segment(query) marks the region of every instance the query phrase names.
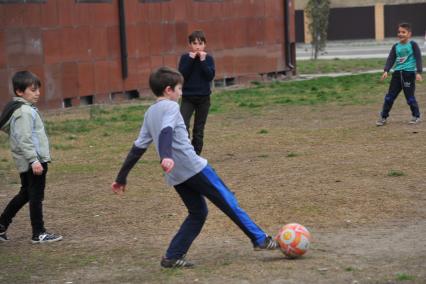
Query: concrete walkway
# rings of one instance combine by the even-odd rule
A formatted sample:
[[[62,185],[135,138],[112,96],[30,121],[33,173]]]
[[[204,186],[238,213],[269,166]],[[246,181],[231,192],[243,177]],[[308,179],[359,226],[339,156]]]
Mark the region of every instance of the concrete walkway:
[[[333,59],[337,58],[342,59],[369,58],[385,58],[387,57],[392,46],[398,40],[396,38],[388,38],[380,42],[373,40],[356,40],[334,41],[329,41],[324,52],[320,52],[318,59]],[[312,53],[312,45],[299,43],[296,46],[296,60],[307,60],[311,59]],[[423,56],[426,56],[426,42],[424,37],[415,37],[412,39],[419,44]]]

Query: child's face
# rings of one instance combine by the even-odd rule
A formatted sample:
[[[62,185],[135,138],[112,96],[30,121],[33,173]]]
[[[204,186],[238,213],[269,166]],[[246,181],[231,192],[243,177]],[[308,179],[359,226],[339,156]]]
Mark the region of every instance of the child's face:
[[[177,102],[181,96],[182,94],[182,86],[181,84],[177,84],[173,90],[169,85],[166,89],[165,92],[165,97],[169,99]]]
[[[20,91],[21,90],[16,91],[16,92],[18,96],[23,98],[27,101],[33,104],[37,103],[39,99],[40,95],[40,89],[38,88],[33,85],[28,87],[27,87],[24,92]]]
[[[408,41],[411,36],[411,32],[406,29],[407,28],[399,27],[398,29],[398,33],[397,35],[401,43],[406,43]]]
[[[204,51],[206,46],[205,42],[198,40],[200,39],[194,39],[196,40],[190,43],[190,47],[191,51],[196,53],[197,52]]]

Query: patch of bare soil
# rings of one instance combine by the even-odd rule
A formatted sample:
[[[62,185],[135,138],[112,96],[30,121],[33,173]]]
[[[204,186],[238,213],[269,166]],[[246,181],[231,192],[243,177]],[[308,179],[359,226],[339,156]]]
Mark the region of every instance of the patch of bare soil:
[[[274,234],[286,223],[297,222],[306,226],[314,236],[311,249],[302,259],[288,260],[279,252],[254,252],[249,241],[235,225],[212,205],[205,227],[187,256],[198,266],[190,270],[161,270],[158,263],[173,235],[186,215],[185,209],[174,190],[165,186],[155,153],[151,148],[129,177],[128,192],[122,196],[113,196],[108,189],[128,149],[138,132],[100,141],[81,142],[84,148],[54,153],[59,157],[52,165],[45,205],[47,226],[64,234],[65,240],[51,246],[31,246],[28,241],[29,223],[26,212],[20,212],[9,232],[12,241],[0,245],[1,255],[20,260],[2,261],[0,281],[42,283],[398,283],[426,283],[426,196],[425,192],[426,154],[426,124],[408,125],[409,109],[400,99],[395,105],[389,124],[384,127],[376,127],[375,122],[380,105],[368,106],[337,106],[281,107],[253,112],[240,111],[229,115],[213,114],[208,118],[204,155],[229,187],[234,191],[241,205],[266,232]],[[2,186],[0,204],[2,209],[16,191],[16,185]],[[69,163],[88,168],[85,172],[59,171]],[[23,270],[30,275],[20,278],[16,275]],[[101,170],[91,170],[88,164],[98,165]],[[37,262],[45,260],[47,267]],[[11,169],[8,177],[16,173]],[[98,143],[93,149],[87,146]]]

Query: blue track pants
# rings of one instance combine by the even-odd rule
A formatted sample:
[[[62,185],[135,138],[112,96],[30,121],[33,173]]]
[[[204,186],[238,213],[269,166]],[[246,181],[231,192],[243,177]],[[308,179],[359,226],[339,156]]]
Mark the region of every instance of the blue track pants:
[[[255,246],[263,243],[267,235],[254,223],[244,210],[240,208],[234,195],[217,175],[208,164],[202,171],[181,184],[174,186],[177,192],[183,201],[188,210],[189,214],[172,240],[166,253],[166,257],[170,259],[176,259],[180,258],[187,253],[192,243],[200,232],[205,222],[208,212],[206,202],[204,197],[206,197],[230,218],[250,239]]]

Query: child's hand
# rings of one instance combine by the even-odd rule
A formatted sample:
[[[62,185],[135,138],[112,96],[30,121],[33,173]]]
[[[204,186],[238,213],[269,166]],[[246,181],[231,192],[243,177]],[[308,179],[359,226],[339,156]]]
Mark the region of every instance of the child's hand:
[[[201,51],[198,53],[201,61],[204,61],[206,58],[207,53],[203,51]]]
[[[43,168],[43,167],[39,161],[38,161],[31,163],[32,170],[35,176],[36,175],[42,175],[44,169]]]
[[[383,80],[387,78],[388,76],[388,72],[384,72],[381,77],[381,80]]]
[[[115,194],[120,194],[124,193],[126,185],[125,184],[121,184],[116,182],[113,182],[111,186],[112,190]]]
[[[416,80],[419,81],[423,81],[422,75],[419,73],[417,73],[416,76]]]
[[[168,158],[164,158],[161,162],[161,166],[163,170],[167,173],[170,173],[174,166],[174,161],[172,159]]]
[[[195,57],[196,59],[197,53],[196,52],[189,52],[189,56],[194,59]]]

